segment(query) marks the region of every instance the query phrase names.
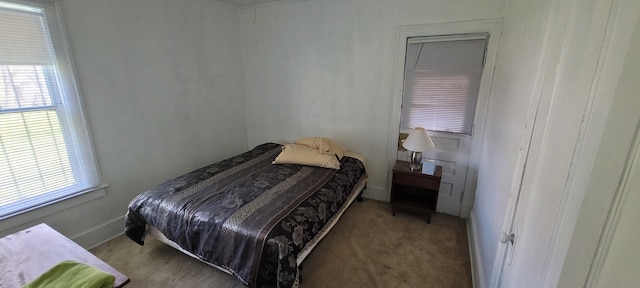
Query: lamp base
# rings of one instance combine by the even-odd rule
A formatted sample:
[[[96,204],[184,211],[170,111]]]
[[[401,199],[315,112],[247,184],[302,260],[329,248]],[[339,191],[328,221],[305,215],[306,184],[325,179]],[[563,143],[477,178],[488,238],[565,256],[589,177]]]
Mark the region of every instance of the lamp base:
[[[420,171],[422,167],[422,163],[421,165],[422,159],[422,152],[414,151],[413,151],[411,155],[411,158],[410,171]]]

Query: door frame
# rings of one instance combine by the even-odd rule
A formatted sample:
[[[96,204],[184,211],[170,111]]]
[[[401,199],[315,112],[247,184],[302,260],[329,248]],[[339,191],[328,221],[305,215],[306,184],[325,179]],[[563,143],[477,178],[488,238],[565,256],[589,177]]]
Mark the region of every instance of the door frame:
[[[400,132],[400,125],[402,102],[402,95],[404,87],[404,75],[407,39],[411,37],[444,35],[453,34],[478,33],[486,32],[490,34],[487,49],[486,60],[478,93],[469,159],[460,212],[460,218],[468,218],[474,201],[478,165],[489,101],[497,54],[501,36],[503,18],[449,22],[403,26],[399,27],[397,36],[392,88],[391,95],[391,119],[389,129],[388,153],[387,198],[390,194],[392,170],[397,158],[398,136]]]

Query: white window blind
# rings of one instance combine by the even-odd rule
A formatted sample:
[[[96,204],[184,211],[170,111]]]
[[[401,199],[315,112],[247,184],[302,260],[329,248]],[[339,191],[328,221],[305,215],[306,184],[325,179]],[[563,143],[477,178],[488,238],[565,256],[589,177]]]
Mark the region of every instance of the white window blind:
[[[12,2],[0,0],[0,219],[84,192],[99,185],[99,178],[75,81],[62,24],[54,2]]]
[[[488,34],[475,34],[471,35],[463,35],[409,38],[407,45],[401,126],[403,128],[423,127],[428,130],[467,134],[471,134],[482,70]]]

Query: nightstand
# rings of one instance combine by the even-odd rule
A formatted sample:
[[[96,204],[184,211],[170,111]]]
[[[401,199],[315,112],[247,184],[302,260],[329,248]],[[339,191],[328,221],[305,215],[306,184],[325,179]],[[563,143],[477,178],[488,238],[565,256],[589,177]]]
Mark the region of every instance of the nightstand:
[[[393,169],[393,175],[390,202],[392,206],[392,215],[395,215],[395,210],[398,209],[427,214],[427,223],[430,223],[430,218],[436,211],[439,190],[442,174],[442,166],[437,166],[433,175],[422,174],[422,171],[410,171],[409,167],[410,163],[405,161],[397,161]]]

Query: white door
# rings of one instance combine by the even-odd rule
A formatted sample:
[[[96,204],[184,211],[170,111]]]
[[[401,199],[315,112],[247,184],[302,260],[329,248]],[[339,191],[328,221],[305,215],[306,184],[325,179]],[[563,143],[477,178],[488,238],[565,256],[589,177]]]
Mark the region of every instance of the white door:
[[[410,26],[400,28],[395,76],[393,118],[398,120],[402,119],[403,93],[413,83],[405,84],[405,74],[411,65],[415,65],[417,73],[430,73],[420,67],[425,63],[422,56],[416,56],[409,49],[415,49],[411,44],[425,40],[423,36],[444,35],[445,41],[461,40],[457,35],[485,34],[489,36],[485,49],[484,55],[479,55],[483,63],[477,94],[475,109],[470,110],[462,117],[472,117],[472,129],[461,133],[441,132],[429,130],[429,126],[418,125],[426,128],[435,145],[435,150],[423,153],[423,158],[435,160],[437,165],[443,166],[443,174],[437,208],[437,212],[467,218],[474,198],[478,161],[491,84],[501,29],[501,20],[480,20]],[[401,121],[391,122],[390,132],[389,160],[398,159],[408,161],[410,152],[397,150],[398,140],[398,133],[409,133],[411,129],[401,128]],[[446,99],[437,99],[433,101],[449,101]],[[436,129],[444,131],[454,131],[447,129]],[[396,161],[390,161],[390,166]],[[438,39],[431,42],[442,41]],[[425,53],[434,52],[429,50]]]
[[[580,211],[587,184],[596,179],[588,175],[607,178],[609,171],[599,171],[593,163],[599,139],[605,123],[609,123],[602,115],[609,113],[607,101],[617,89],[610,83],[615,83],[626,53],[619,53],[624,46],[606,37],[605,31],[611,29],[612,35],[629,29],[630,25],[615,21],[619,14],[613,12],[637,15],[637,11],[628,7],[633,1],[621,1],[617,10],[614,1],[588,0],[582,1],[558,1],[557,6],[550,14],[540,63],[545,63],[538,72],[540,79],[540,94],[533,95],[531,109],[536,111],[528,120],[530,130],[523,131],[522,152],[520,156],[521,182],[515,181],[503,228],[503,245],[498,248],[490,287],[555,287],[563,265],[575,222]],[[609,207],[610,203],[600,203],[593,206]],[[626,80],[632,83],[634,76],[628,76]],[[610,47],[608,54],[600,47]],[[623,107],[638,107],[629,103]],[[592,53],[592,57],[586,58],[582,56]],[[633,115],[629,113],[616,112],[625,115]],[[612,191],[600,191],[606,194]],[[611,123],[622,123],[618,120]],[[599,230],[603,227],[592,227]],[[588,21],[589,25],[581,25]]]

